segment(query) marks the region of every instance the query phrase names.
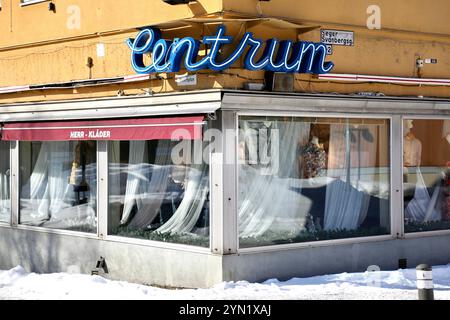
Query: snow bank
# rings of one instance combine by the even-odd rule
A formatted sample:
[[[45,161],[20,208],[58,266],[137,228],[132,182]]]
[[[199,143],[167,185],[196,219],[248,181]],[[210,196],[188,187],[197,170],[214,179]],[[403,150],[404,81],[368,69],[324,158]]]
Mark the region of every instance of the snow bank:
[[[0,271],[0,299],[99,299],[106,300],[113,299],[154,300],[243,300],[247,299],[258,300],[294,299],[315,300],[340,299],[351,300],[417,300],[417,293],[414,269],[358,273],[347,273],[300,279],[296,278],[283,282],[273,279],[268,280],[263,283],[250,283],[245,281],[221,283],[209,289],[194,289],[170,290],[119,281],[113,281],[97,276],[64,273],[46,274],[27,273],[20,265],[8,271]],[[441,299],[450,300],[450,265],[433,267],[435,290],[435,299]]]

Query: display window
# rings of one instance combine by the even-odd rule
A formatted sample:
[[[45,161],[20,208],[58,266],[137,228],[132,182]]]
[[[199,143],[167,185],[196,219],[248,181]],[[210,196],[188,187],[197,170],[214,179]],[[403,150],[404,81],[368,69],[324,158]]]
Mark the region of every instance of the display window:
[[[405,232],[409,233],[450,229],[450,120],[422,119],[405,119],[403,123],[403,169]]]
[[[239,244],[241,248],[258,246],[383,235],[390,234],[390,120],[383,119],[273,117],[243,116],[239,118],[239,143],[238,147],[239,169],[238,196],[238,218]]]
[[[21,141],[20,146],[20,208],[19,223],[24,225],[55,229],[77,231],[92,233],[97,233],[97,214],[96,210],[97,198],[97,174],[96,141]]]

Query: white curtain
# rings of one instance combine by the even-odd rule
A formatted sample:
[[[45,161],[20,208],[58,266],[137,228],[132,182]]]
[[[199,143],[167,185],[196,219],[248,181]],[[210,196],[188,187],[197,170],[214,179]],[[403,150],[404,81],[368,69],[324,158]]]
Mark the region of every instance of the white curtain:
[[[370,200],[371,188],[374,184],[373,177],[373,172],[376,163],[377,147],[377,139],[378,133],[377,126],[361,125],[356,127],[339,124],[331,124],[330,129],[330,138],[328,172],[328,176],[332,179],[327,186],[326,193],[324,225],[324,230],[355,230],[362,224],[367,215]]]
[[[430,195],[422,174],[420,168],[417,168],[416,172],[417,180],[413,198],[408,204],[405,211],[405,217],[414,221],[420,222],[439,221],[441,220],[441,215],[439,206],[440,202],[438,201],[441,189],[439,185],[436,185],[431,196]]]
[[[167,140],[159,140],[156,151],[155,164],[153,165],[148,164],[147,155],[148,155],[147,148],[144,155],[145,159],[141,164],[141,168],[137,168],[139,173],[138,175],[143,178],[138,180],[137,193],[133,196],[137,197],[136,205],[138,210],[132,219],[129,225],[134,228],[144,228],[150,225],[152,222],[160,212],[161,205],[166,198],[167,192],[167,188],[172,168],[170,165],[170,149],[171,141]],[[129,173],[133,174],[137,173],[130,170]],[[131,143],[130,145],[130,153],[131,151]]]
[[[27,183],[23,185],[21,195],[21,204],[20,219],[22,223],[42,226],[50,228],[75,229],[78,227],[84,227],[95,228],[96,224],[95,204],[96,202],[96,163],[94,162],[86,165],[85,177],[89,187],[89,203],[76,205],[76,196],[72,185],[69,184],[75,152],[75,147],[74,142],[69,141],[51,142],[42,142],[40,148],[37,158]],[[77,181],[81,180],[82,172],[81,168],[77,168],[75,174]],[[26,165],[32,165],[31,158],[27,160]]]
[[[171,159],[171,150],[177,142],[168,140],[159,140],[156,150],[155,164],[148,164],[148,150],[145,141],[130,141],[130,149],[129,162],[124,204],[122,215],[121,224],[137,229],[147,228],[161,213],[163,203],[172,203],[169,219],[155,231],[159,233],[187,233],[192,232],[202,212],[209,190],[209,169],[207,164],[174,166]],[[169,188],[170,184],[175,182],[174,179],[181,179],[184,186],[184,192],[179,190],[172,192]],[[177,206],[173,203],[173,199],[182,197],[181,203]],[[169,210],[167,205],[164,210]]]
[[[146,141],[131,141],[129,147],[129,162],[127,168],[127,172],[126,191],[124,201],[124,208],[122,214],[121,223],[124,224],[128,222],[133,208],[136,205],[139,209],[142,205],[143,198],[140,195],[139,189],[143,189],[144,185],[148,183],[148,177],[145,176],[144,160],[146,153]]]
[[[209,173],[207,164],[203,164],[198,168],[190,168],[188,175],[187,184],[182,202],[181,203],[171,218],[162,226],[155,231],[160,233],[186,233],[193,230],[200,216],[209,191]]]
[[[249,162],[241,165],[239,173],[239,205],[238,212],[239,236],[243,238],[260,236],[269,230],[275,232],[297,232],[303,230],[305,226],[307,211],[301,210],[302,202],[299,192],[301,188],[298,171],[298,148],[308,142],[310,129],[310,123],[290,121],[273,121],[269,126],[274,130],[278,130],[279,142],[270,141],[273,136],[264,134],[265,130],[250,130],[244,119],[241,123],[240,142],[244,141],[249,153]],[[257,131],[259,131],[260,139],[264,140],[259,149],[261,154],[259,158],[263,161],[268,153],[264,146],[270,145],[272,158],[269,167],[259,167],[254,165],[258,155]],[[269,124],[265,123],[263,127],[268,128]]]
[[[10,191],[9,187],[10,183],[9,176],[10,164],[9,159],[9,142],[4,142],[0,141],[0,221],[5,222],[9,221],[10,213]]]

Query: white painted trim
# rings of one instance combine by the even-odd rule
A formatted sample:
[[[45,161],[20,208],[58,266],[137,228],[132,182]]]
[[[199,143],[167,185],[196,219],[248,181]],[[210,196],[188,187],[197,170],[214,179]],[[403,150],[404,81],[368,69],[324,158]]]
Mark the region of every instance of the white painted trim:
[[[12,161],[12,152],[13,154],[12,147],[12,142],[5,141],[8,143],[9,147],[9,168],[10,172],[9,179],[9,198],[10,206],[9,217],[9,221],[0,221],[0,224],[8,226],[11,226],[13,220],[12,215],[12,190],[13,192],[12,179],[13,171],[11,167]]]
[[[20,6],[23,7],[30,5],[37,4],[37,3],[46,2],[50,0],[31,0],[33,1],[25,2],[20,1]]]
[[[128,83],[144,81],[152,79],[157,79],[157,77],[153,75],[147,74],[142,75],[138,74],[139,75],[135,75],[113,78],[104,78],[88,79],[76,80],[59,83],[34,84],[28,85],[16,86],[0,87],[0,94],[5,93],[14,93],[27,91],[48,90],[55,90],[74,89],[82,87],[90,87],[110,85],[113,84]],[[42,0],[38,2],[24,4],[21,6],[24,6],[41,2],[48,1],[50,0]],[[69,85],[61,86],[61,84],[71,84]],[[94,81],[98,81],[98,83],[91,83]]]
[[[19,141],[12,141],[10,144],[10,161],[11,166],[10,167],[11,172],[10,176],[11,204],[11,226],[15,227],[19,225],[20,196],[20,156]]]
[[[412,78],[402,77],[382,76],[363,75],[353,74],[322,74],[318,76],[318,80],[339,81],[362,82],[369,82],[401,84],[419,85],[442,86],[450,86],[450,79],[443,79],[421,78]]]
[[[151,240],[133,238],[129,238],[116,236],[107,236],[103,239],[99,238],[96,233],[88,233],[75,231],[71,231],[58,229],[51,229],[39,227],[23,225],[20,225],[16,227],[12,227],[4,224],[0,224],[0,228],[5,228],[13,230],[17,230],[53,234],[64,236],[68,236],[84,238],[101,241],[107,241],[120,243],[127,244],[132,244],[144,246],[149,247],[153,247],[157,248],[174,250],[178,251],[199,253],[211,255],[210,249],[208,248],[198,247],[180,244],[160,242]]]
[[[30,89],[31,88],[27,85],[23,86],[16,86],[4,87],[0,87],[0,94],[3,93],[11,93],[18,92],[29,91]]]
[[[431,237],[446,236],[450,236],[450,230],[438,230],[434,231],[427,231],[421,232],[405,233],[404,238],[407,239],[414,239],[426,237]]]
[[[191,125],[198,126],[203,126],[206,122],[192,122],[190,123],[177,123],[157,124],[153,124],[131,125],[98,125],[88,126],[90,125],[82,126],[78,126],[56,127],[29,127],[7,128],[3,128],[3,131],[11,131],[34,130],[53,130],[76,129],[91,129],[114,128],[129,128],[152,127],[156,127],[179,126]],[[102,121],[100,120],[94,120],[97,121]]]
[[[313,242],[307,242],[287,244],[264,246],[249,248],[239,248],[239,254],[251,254],[268,252],[281,251],[303,249],[309,248],[326,247],[350,245],[365,243],[377,242],[390,241],[397,240],[390,235],[382,235],[378,236],[357,238],[348,238],[344,239],[328,240]]]
[[[374,113],[381,114],[397,114],[401,115],[408,114],[424,115],[433,114],[450,114],[450,101],[434,99],[405,98],[397,97],[375,98],[346,95],[290,94],[286,93],[281,95],[276,93],[267,94],[254,92],[246,94],[242,94],[242,92],[226,92],[223,97],[222,110],[249,111],[258,112],[256,111],[307,112],[313,112],[319,114],[329,114],[330,112],[364,114]]]
[[[237,145],[236,147],[237,118],[235,112],[231,111],[222,111],[222,133],[224,133],[222,140],[222,150],[224,155],[223,176],[224,189],[223,202],[223,218],[224,224],[223,228],[224,232],[224,254],[236,254],[238,249],[237,211],[237,176],[236,155]],[[234,134],[231,137],[230,132]]]
[[[10,229],[15,229],[25,231],[29,231],[46,233],[53,234],[68,236],[73,236],[92,239],[100,240],[97,235],[97,233],[90,233],[75,231],[66,230],[58,229],[52,229],[34,226],[19,224],[18,226],[14,227],[10,227]]]
[[[403,204],[404,200],[403,187],[404,189],[403,180],[403,124],[402,117],[397,115],[392,117],[391,121],[390,144],[390,162],[391,174],[390,172],[391,184],[391,190],[390,205],[391,215],[390,219],[392,236],[400,239],[404,237],[404,206]]]
[[[108,141],[97,141],[97,207],[97,215],[98,237],[104,239],[108,232],[108,223],[109,201],[109,193],[108,176],[109,172],[108,151],[108,147],[109,145]]]
[[[0,104],[2,111],[0,114],[0,122],[40,121],[53,120],[61,121],[66,120],[107,119],[126,117],[128,118],[148,116],[153,116],[182,115],[205,113],[213,113],[221,108],[221,93],[217,91],[209,91],[201,93],[197,92],[180,94],[165,94],[154,96],[123,97],[77,100],[61,101],[57,102],[33,103]]]
[[[128,244],[140,245],[141,246],[158,248],[178,251],[200,253],[210,255],[212,255],[210,248],[203,247],[189,246],[191,245],[173,243],[150,240],[137,238],[132,238],[110,235],[101,240],[107,241]]]
[[[210,192],[211,196],[210,209],[210,235],[211,249],[214,254],[224,254],[226,250],[224,244],[224,232],[226,229],[224,225],[223,206],[223,153],[217,153],[210,153]]]
[[[372,113],[368,114],[361,114],[355,113],[351,111],[345,112],[338,112],[332,111],[328,112],[321,110],[320,112],[308,111],[301,111],[296,112],[292,111],[285,112],[281,111],[264,111],[260,110],[254,111],[249,110],[249,111],[237,111],[238,118],[240,116],[268,116],[279,117],[277,116],[286,117],[296,117],[331,118],[329,117],[338,118],[363,119],[378,119],[382,120],[386,119],[391,119],[393,115],[387,114]]]
[[[450,120],[450,115],[446,116],[447,115],[419,115],[421,116],[416,115],[408,116],[410,115],[405,115],[404,114],[403,119],[408,120],[408,119],[413,120]]]

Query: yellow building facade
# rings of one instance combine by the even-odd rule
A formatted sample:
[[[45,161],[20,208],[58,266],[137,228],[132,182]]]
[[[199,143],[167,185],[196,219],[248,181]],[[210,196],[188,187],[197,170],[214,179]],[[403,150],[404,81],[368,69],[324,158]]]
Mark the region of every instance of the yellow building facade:
[[[55,1],[56,11],[49,11],[47,1],[21,6],[19,1],[3,1],[0,13],[0,27],[2,31],[0,46],[1,87],[54,83],[78,80],[125,76],[133,74],[129,58],[129,50],[125,44],[126,39],[135,35],[137,28],[190,18],[223,18],[237,20],[225,23],[229,34],[238,38],[246,31],[251,31],[259,38],[276,37],[282,39],[313,41],[320,42],[320,29],[348,30],[354,32],[354,46],[335,46],[331,58],[335,65],[332,73],[396,77],[450,79],[449,28],[446,15],[450,5],[445,1],[435,1],[424,8],[420,1],[379,1],[375,12],[370,1],[300,1],[293,4],[288,1],[200,1],[185,5],[168,5],[159,0],[126,2],[118,1],[113,5],[107,1],[93,3],[89,1]],[[448,97],[448,86],[381,84],[368,81],[343,83],[337,80],[323,81],[311,76],[297,75],[295,82],[295,92],[329,92],[352,93],[364,91],[380,92],[387,95],[408,96]],[[28,101],[109,96],[121,89],[130,94],[136,93],[133,86],[121,86],[84,89],[75,92],[68,90],[53,90],[2,95],[1,102]],[[264,78],[261,72],[242,72],[242,61],[233,66],[227,74],[199,75],[199,85],[188,90],[212,88],[241,89],[246,79],[234,76],[236,74],[262,82]],[[214,32],[218,22],[188,22],[181,28],[163,30],[168,39],[174,36],[195,35],[199,38]],[[141,82],[138,87],[152,88],[153,92],[167,92],[187,89],[178,87],[173,80]],[[246,21],[242,18],[272,17],[299,24],[300,28],[294,26]],[[437,64],[427,64],[419,70],[416,65],[417,59],[437,59]],[[87,66],[88,57],[92,58],[92,67]],[[368,29],[376,27],[378,22],[380,29]]]
[[[40,0],[0,0],[0,270],[20,265],[33,272],[79,272],[105,275],[111,278],[176,287],[207,287],[222,281],[242,280],[257,281],[351,271],[365,271],[370,266],[391,269],[423,263],[444,265],[450,261],[450,44],[449,1],[363,0],[138,0],[134,1]]]

